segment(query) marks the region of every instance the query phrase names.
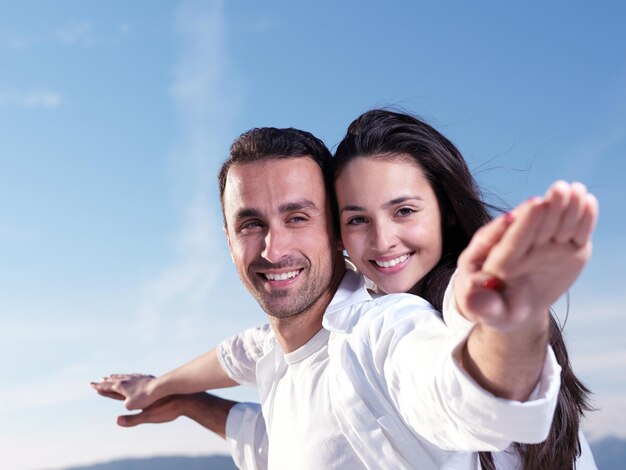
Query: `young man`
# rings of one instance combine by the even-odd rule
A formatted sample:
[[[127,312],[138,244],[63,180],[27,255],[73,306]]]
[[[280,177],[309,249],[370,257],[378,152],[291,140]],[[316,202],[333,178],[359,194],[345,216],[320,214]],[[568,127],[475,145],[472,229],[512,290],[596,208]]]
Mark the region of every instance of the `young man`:
[[[329,172],[329,153],[320,141],[307,133],[291,129],[260,128],[242,135],[231,148],[231,156],[220,171],[220,193],[229,247],[242,282],[267,313],[271,328],[255,329],[226,341],[198,363],[198,371],[208,371],[215,386],[251,383],[258,387],[262,403],[263,417],[254,406],[239,405],[204,394],[166,398],[148,407],[140,416],[123,418],[122,425],[166,421],[184,414],[228,438],[239,466],[281,468],[476,468],[475,450],[501,450],[511,442],[540,442],[548,433],[559,386],[559,369],[547,345],[548,331],[547,308],[530,314],[527,319],[503,330],[480,323],[466,336],[454,336],[428,304],[415,296],[389,295],[373,301],[359,276],[345,269],[334,226]],[[455,297],[462,306],[476,290],[474,267],[507,221],[499,220],[477,233],[457,276]],[[100,394],[120,398],[127,397],[123,376],[95,385]],[[513,223],[518,231],[535,223],[540,206],[530,204],[519,210]],[[500,242],[501,254],[514,249],[505,235]],[[197,391],[196,382],[175,391],[181,393]],[[504,297],[515,295],[514,286],[498,294]],[[513,317],[516,310],[502,312]]]

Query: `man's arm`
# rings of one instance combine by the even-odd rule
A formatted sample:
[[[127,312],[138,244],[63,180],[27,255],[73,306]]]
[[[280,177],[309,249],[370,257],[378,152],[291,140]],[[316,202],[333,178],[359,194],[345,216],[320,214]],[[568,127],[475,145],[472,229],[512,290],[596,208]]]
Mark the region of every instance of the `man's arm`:
[[[255,403],[241,403],[225,399],[206,393],[196,393],[187,395],[173,395],[162,398],[139,413],[119,416],[116,421],[120,426],[131,427],[141,424],[170,422],[181,416],[187,417],[226,440],[232,457],[238,468],[244,470],[267,470],[267,463],[268,441],[265,424],[260,405]]]
[[[526,401],[537,384],[544,364],[549,336],[549,307],[571,286],[591,255],[591,236],[598,214],[597,200],[580,184],[554,183],[543,198],[535,198],[524,203],[510,215],[495,221],[479,230],[459,259],[459,269],[454,288],[456,301],[463,314],[476,323],[462,351],[462,365],[477,383],[498,397],[522,401]]]
[[[124,427],[131,427],[141,424],[170,422],[181,416],[188,417],[209,430],[224,438],[226,437],[226,423],[230,411],[238,402],[225,399],[206,393],[197,393],[185,395],[173,395],[162,398],[138,413],[118,416],[117,423]]]
[[[100,395],[123,400],[128,410],[143,409],[163,397],[176,394],[189,394],[212,389],[234,386],[239,384],[256,385],[256,362],[264,353],[264,345],[271,333],[269,324],[258,328],[250,328],[221,342],[218,347],[180,367],[159,377],[140,374],[114,374],[104,378],[99,382],[94,382],[90,384]]]

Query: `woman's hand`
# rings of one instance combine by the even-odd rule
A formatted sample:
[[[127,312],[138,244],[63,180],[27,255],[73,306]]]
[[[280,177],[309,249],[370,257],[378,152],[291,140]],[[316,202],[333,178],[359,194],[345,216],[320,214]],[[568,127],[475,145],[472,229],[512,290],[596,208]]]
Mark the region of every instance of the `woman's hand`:
[[[161,397],[154,394],[155,376],[134,373],[132,374],[113,374],[104,378],[99,382],[93,382],[90,384],[100,395],[119,400],[124,400],[124,406],[129,410],[145,409]]]
[[[477,231],[469,245],[459,258],[458,271],[454,281],[454,292],[457,305],[462,314],[476,323],[462,350],[462,366],[483,387],[499,397],[522,401],[527,400],[540,378],[544,367],[549,334],[549,308],[574,282],[591,255],[591,237],[598,215],[598,203],[582,184],[558,182],[551,187],[543,198],[534,198],[519,206],[511,213],[493,221]]]
[[[550,306],[572,285],[591,255],[591,237],[598,215],[598,202],[581,183],[557,182],[551,186],[543,198],[533,198],[518,206],[514,211],[487,224],[476,233],[469,245],[459,258],[459,272],[455,280],[455,298],[460,309],[466,317],[479,324],[484,324],[504,332],[511,331],[538,323],[547,323],[547,312]]]

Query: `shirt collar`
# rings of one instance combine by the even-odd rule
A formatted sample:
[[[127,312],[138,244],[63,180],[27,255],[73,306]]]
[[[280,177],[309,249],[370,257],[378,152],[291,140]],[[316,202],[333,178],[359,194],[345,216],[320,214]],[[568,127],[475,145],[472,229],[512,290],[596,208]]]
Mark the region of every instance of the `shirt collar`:
[[[327,308],[323,320],[323,327],[331,331],[344,331],[349,330],[357,319],[351,312],[350,307],[356,304],[373,300],[367,289],[364,277],[351,269],[347,269],[345,274],[331,302]]]

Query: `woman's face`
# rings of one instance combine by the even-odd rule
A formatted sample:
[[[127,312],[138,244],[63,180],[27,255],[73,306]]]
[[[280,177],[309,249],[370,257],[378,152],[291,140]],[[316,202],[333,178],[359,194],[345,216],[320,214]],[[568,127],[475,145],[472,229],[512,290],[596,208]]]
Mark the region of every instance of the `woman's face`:
[[[367,157],[356,158],[346,165],[335,182],[343,244],[351,259],[361,273],[370,279],[385,293],[409,292],[438,262],[442,255],[441,217],[437,198],[422,170],[410,156],[399,156],[390,160]]]

